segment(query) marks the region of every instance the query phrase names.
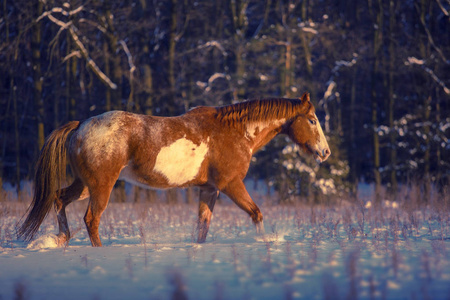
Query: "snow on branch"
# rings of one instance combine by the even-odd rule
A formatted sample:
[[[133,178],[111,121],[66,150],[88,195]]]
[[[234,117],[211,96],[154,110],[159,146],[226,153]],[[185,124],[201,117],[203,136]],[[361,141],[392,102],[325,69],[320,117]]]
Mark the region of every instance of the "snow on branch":
[[[65,62],[69,59],[75,56],[75,57],[80,58],[81,58],[81,55],[79,50],[75,50],[77,51],[74,51],[64,57],[62,62],[64,63]]]
[[[318,34],[318,31],[312,28],[308,27],[302,27],[302,31],[314,34]]]
[[[351,67],[357,63],[358,55],[357,53],[353,53],[353,57],[351,61],[340,60],[335,62],[335,66],[332,70],[332,72],[333,74],[338,72],[342,67]]]
[[[331,81],[328,86],[323,98],[326,99],[327,99],[331,96],[334,89],[337,85],[336,82],[332,81]]]
[[[428,28],[424,20],[425,19],[419,18],[420,22],[422,25],[426,33],[430,44],[435,50],[437,52],[444,63],[449,64],[450,62],[450,60],[447,59],[442,51],[435,43],[431,33]]]
[[[443,88],[444,92],[448,95],[450,95],[450,90],[445,84],[430,68],[426,67],[425,62],[424,60],[421,60],[414,57],[408,57],[407,61],[405,61],[405,65],[415,65],[419,66],[427,72],[431,77],[434,80]]]
[[[55,38],[57,38],[63,30],[68,30],[68,31],[78,50],[73,52],[64,58],[63,62],[64,61],[73,56],[81,56],[85,59],[88,66],[97,76],[104,84],[108,86],[112,89],[116,89],[117,85],[113,82],[110,79],[107,75],[102,72],[95,62],[90,56],[88,51],[84,45],[81,41],[77,33],[79,29],[71,21],[67,22],[63,22],[52,15],[54,13],[59,13],[65,16],[69,16],[74,15],[83,10],[83,5],[73,10],[67,11],[66,9],[58,7],[53,8],[50,10],[45,12],[38,17],[36,22],[42,21],[41,20],[46,17],[55,24],[59,26],[60,28]],[[68,4],[65,4],[64,7],[68,9]],[[53,39],[52,43],[55,41]],[[124,49],[125,53],[127,51]]]
[[[339,102],[339,93],[337,90],[337,84],[334,78],[338,73],[340,69],[344,67],[349,68],[353,67],[357,63],[358,59],[358,54],[353,52],[353,57],[351,61],[340,60],[335,62],[335,67],[332,69],[330,78],[327,83],[327,88],[322,99],[319,101],[319,105],[322,106],[325,112],[325,132],[330,132],[330,118],[331,120],[330,112],[328,108],[328,102],[333,99],[331,96],[335,96],[335,100],[336,98]]]
[[[39,16],[37,20],[35,21],[38,22],[42,20],[42,19],[51,15],[53,14],[51,13],[59,13],[63,15],[64,16],[68,17],[76,14],[84,9],[84,6],[82,5],[77,8],[68,12],[66,9],[59,7],[55,7],[50,10],[45,12]]]
[[[197,49],[199,49],[211,47],[215,47],[221,51],[223,56],[227,56],[228,55],[225,49],[218,41],[214,40],[213,41],[209,41],[206,43],[197,47]]]
[[[136,68],[133,62],[133,58],[125,41],[123,39],[119,42],[127,57],[130,70],[130,76],[129,81],[131,89],[130,92],[127,102],[127,111],[131,111],[132,104],[134,92],[133,84],[134,78],[134,73],[136,69]]]
[[[127,45],[124,40],[122,40],[119,42],[122,47],[124,51],[127,56],[128,62],[130,68],[130,76],[132,76],[131,74],[133,74],[136,69],[136,66],[134,65],[132,56]]]
[[[94,60],[91,59],[87,50],[84,45],[80,40],[77,34],[76,33],[77,28],[75,26],[71,25],[69,28],[69,32],[73,41],[74,41],[77,46],[81,52],[82,55],[85,59],[89,68],[98,76],[101,81],[112,89],[116,89],[117,85],[111,81],[109,77],[101,71],[99,67],[97,65]]]
[[[197,86],[198,86],[205,89],[205,92],[209,92],[211,90],[211,86],[214,81],[219,78],[223,78],[229,81],[231,78],[230,76],[224,73],[214,73],[208,80],[207,82],[203,82],[199,81],[196,82]]]
[[[437,0],[435,1],[439,4],[438,5],[444,14],[444,15],[448,17],[450,16],[449,11],[446,10],[440,1],[441,0]]]

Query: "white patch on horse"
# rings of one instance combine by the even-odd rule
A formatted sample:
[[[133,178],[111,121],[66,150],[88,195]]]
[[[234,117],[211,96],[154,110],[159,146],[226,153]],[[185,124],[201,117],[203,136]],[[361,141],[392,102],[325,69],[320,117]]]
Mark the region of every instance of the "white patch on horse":
[[[324,134],[321,126],[316,115],[315,116],[316,124],[314,125],[310,124],[310,125],[313,129],[317,130],[318,136],[316,143],[315,148],[320,154],[322,156],[326,156],[325,151],[329,148],[327,140]],[[315,155],[315,160],[319,163],[323,162],[322,157],[320,157]]]
[[[169,146],[163,147],[160,150],[157,156],[154,168],[154,171],[158,172],[165,176],[170,184],[177,185],[181,185],[195,178],[208,151],[208,144],[203,142],[199,145],[197,145],[185,137],[182,138],[177,140]]]
[[[319,134],[318,145],[319,149],[324,149],[328,148],[328,144],[319,121],[318,120],[317,116],[315,115],[317,129]]]
[[[281,119],[279,120],[275,120],[268,122],[251,122],[247,124],[246,131],[246,137],[252,139],[253,139],[260,133],[265,129],[270,126],[276,126],[276,127],[280,126],[285,123],[286,119]]]
[[[247,125],[246,130],[246,134],[247,138],[249,138],[254,139],[259,132],[266,126],[266,124],[262,122],[252,122],[248,124]]]

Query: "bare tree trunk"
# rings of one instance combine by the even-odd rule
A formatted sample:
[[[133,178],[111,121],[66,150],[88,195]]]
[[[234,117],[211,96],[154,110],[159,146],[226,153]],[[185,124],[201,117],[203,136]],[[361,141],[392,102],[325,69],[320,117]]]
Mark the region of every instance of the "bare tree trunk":
[[[145,63],[142,68],[143,68],[143,74],[144,80],[143,78],[144,86],[144,98],[145,96],[144,105],[144,113],[147,115],[152,115],[153,113],[153,80],[151,72],[151,67],[149,63]],[[148,46],[146,46],[147,52],[148,54]],[[145,54],[145,50],[144,48],[144,52]]]
[[[247,27],[246,20],[245,22],[246,15],[245,17],[246,9],[248,4],[247,1],[241,0],[243,1],[227,0],[227,8],[229,15],[232,27],[231,31],[233,36],[233,41],[235,49],[234,53],[235,55],[235,60],[234,81],[236,85],[236,89],[233,93],[233,101],[241,100],[246,98],[245,83],[244,79],[245,77],[245,65],[243,57],[245,49],[244,45],[245,34]]]
[[[0,120],[3,121],[2,134],[2,144],[0,160],[0,192],[2,189],[3,185],[4,163],[6,154],[7,130],[8,118],[13,95],[12,94],[15,90],[14,74],[13,69],[16,65],[17,59],[17,55],[14,54],[14,59],[8,59],[9,62],[13,61],[14,64],[10,63],[9,65],[7,78],[10,80],[9,85],[9,92],[8,101]],[[9,36],[9,22],[7,6],[7,1],[5,0],[3,2],[3,13],[5,35],[6,39],[5,44],[9,45],[10,41]]]
[[[169,60],[168,65],[169,81],[171,92],[174,92],[175,86],[175,50],[176,42],[177,16],[177,8],[178,0],[171,0],[170,30],[169,33]]]
[[[173,188],[174,189],[170,189],[166,190],[165,195],[166,193],[166,200],[168,204],[174,204],[178,203],[178,190]]]
[[[118,39],[117,34],[114,23],[115,19],[111,11],[111,4],[110,0],[106,0],[104,7],[105,9],[104,14],[106,22],[107,27],[106,38],[107,48],[107,52],[105,52],[105,56],[109,56],[108,63],[108,74],[105,70],[106,75],[118,86],[114,89],[109,88],[111,95],[111,99],[110,99],[113,109],[123,109],[122,100],[122,90],[123,86],[122,77],[122,70],[120,64],[120,57],[118,54]]]
[[[350,102],[350,112],[349,110],[350,116],[350,145],[351,153],[357,153],[357,142],[355,134],[356,126],[356,117],[355,113],[356,93],[357,68],[353,68],[351,91]],[[358,156],[356,155],[354,156],[350,156],[349,159],[350,169],[349,178],[351,186],[351,193],[355,196],[357,192],[358,176],[357,168],[358,164]]]
[[[17,100],[17,94],[16,89],[13,89],[12,93],[13,93],[13,104],[14,126],[15,139],[16,161],[16,179],[15,177],[16,184],[16,188],[18,200],[21,201],[20,192],[21,186],[20,182],[21,178],[20,173],[20,138],[18,125],[18,121]]]
[[[107,77],[110,77],[110,65],[109,56],[107,55],[108,51],[108,47],[106,43],[103,44],[104,61],[104,72]],[[105,111],[111,111],[113,106],[112,103],[112,93],[110,88],[106,87],[105,96]]]
[[[73,56],[67,60],[65,68],[66,86],[65,85],[66,111],[66,116],[67,120],[76,120],[77,116],[76,109],[76,101],[75,97],[76,93],[76,85],[77,67],[78,63],[77,62],[78,58],[75,56]],[[67,51],[66,55],[68,55],[73,51],[72,47],[73,43],[72,39],[68,34],[66,39],[67,45]]]
[[[285,76],[284,82],[285,88],[285,96],[287,97],[291,97],[292,95],[291,91],[292,79],[292,71],[293,73],[291,61],[292,63],[292,38],[290,34],[288,34],[288,39],[286,43],[285,52]]]
[[[151,203],[155,203],[157,199],[157,194],[156,190],[150,189],[146,189],[146,202]]]
[[[237,87],[236,92],[234,98],[235,101],[239,101],[246,98],[244,79],[245,75],[245,67],[243,59],[243,48],[241,44],[240,46],[239,38],[235,38],[236,44],[236,48],[237,47],[235,52],[236,58],[236,77]]]
[[[425,98],[423,108],[424,106],[423,119],[424,126],[423,133],[426,137],[424,141],[425,145],[424,160],[424,174],[423,178],[424,182],[424,200],[427,201],[429,200],[429,193],[431,189],[430,163],[430,128],[429,124],[431,109],[431,95]]]
[[[13,96],[14,86],[15,85],[14,80],[14,75],[12,71],[10,71],[10,91],[6,108],[2,117],[4,127],[2,129],[2,140],[3,138],[2,145],[2,150],[0,160],[0,190],[2,189],[3,185],[3,178],[4,166],[3,164],[5,160],[6,153],[7,139],[8,141],[7,134],[7,128],[8,118],[10,114],[10,108]]]
[[[374,29],[373,50],[373,60],[371,80],[371,102],[372,122],[373,150],[373,170],[375,185],[375,199],[377,203],[381,201],[380,196],[381,181],[380,166],[380,147],[378,131],[378,118],[377,113],[378,107],[377,90],[376,82],[380,64],[379,55],[382,42],[383,11],[382,0],[378,0],[378,10],[376,13],[376,20],[377,28]]]
[[[170,13],[169,39],[168,68],[169,93],[168,100],[166,104],[166,109],[168,114],[172,116],[175,112],[175,74],[175,54],[177,21],[177,8],[178,0],[171,0]],[[170,189],[165,191],[166,197],[168,203],[178,203],[177,191],[174,189]]]
[[[45,113],[44,104],[42,96],[43,83],[42,79],[41,62],[41,55],[40,46],[42,41],[41,24],[40,22],[36,22],[33,26],[32,31],[32,40],[31,44],[32,50],[32,61],[33,83],[33,93],[37,116],[36,118],[37,124],[37,143],[38,149],[41,149],[44,144],[45,136],[44,127]],[[43,1],[37,1],[35,5],[35,12],[36,20],[43,12]]]
[[[186,194],[186,203],[189,204],[194,204],[195,202],[195,188],[193,187],[189,187],[185,190]]]
[[[431,94],[427,98],[424,94],[423,99],[424,99],[423,106],[423,121],[424,125],[423,130],[423,134],[427,137],[423,142],[425,145],[424,158],[424,166],[422,179],[423,189],[423,200],[428,201],[429,197],[429,193],[431,188],[430,167],[430,141],[429,137],[430,129],[429,122],[431,110]],[[421,24],[426,24],[427,13],[430,1],[428,0],[421,0],[419,5],[415,6],[421,11],[419,16]],[[427,38],[426,42],[420,42],[420,51],[422,57],[430,57],[430,44]],[[430,17],[432,18],[430,11]],[[419,149],[420,145],[417,146]]]
[[[303,50],[304,52],[305,62],[307,73],[309,78],[312,78],[313,73],[312,60],[312,56],[309,44],[311,42],[310,41],[306,33],[302,32],[301,31],[300,38],[301,36]]]
[[[397,166],[396,155],[397,157],[396,148],[397,150],[396,141],[397,135],[394,129],[394,106],[395,102],[394,87],[394,67],[395,60],[394,55],[395,55],[394,42],[395,18],[395,2],[391,0],[389,2],[389,29],[390,33],[388,50],[389,52],[389,63],[388,86],[388,118],[390,131],[389,135],[390,143],[390,163],[391,167],[390,174],[391,193],[396,193],[397,189],[396,164]]]
[[[441,147],[436,147],[436,159],[437,163],[436,168],[436,183],[438,184],[439,190],[441,187],[441,178],[443,170],[441,168]],[[436,122],[438,125],[441,121],[441,109],[439,101],[436,101]],[[436,88],[436,95],[438,92],[438,88]]]

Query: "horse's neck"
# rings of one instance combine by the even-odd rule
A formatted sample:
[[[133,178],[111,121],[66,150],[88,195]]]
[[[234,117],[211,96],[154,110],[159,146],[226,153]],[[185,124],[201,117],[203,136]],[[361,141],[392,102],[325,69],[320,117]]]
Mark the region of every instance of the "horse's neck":
[[[282,131],[282,127],[286,120],[282,119],[280,120],[264,121],[252,122],[248,123],[246,127],[246,136],[252,143],[252,153],[256,152],[259,149],[265,145],[271,140],[279,133]]]

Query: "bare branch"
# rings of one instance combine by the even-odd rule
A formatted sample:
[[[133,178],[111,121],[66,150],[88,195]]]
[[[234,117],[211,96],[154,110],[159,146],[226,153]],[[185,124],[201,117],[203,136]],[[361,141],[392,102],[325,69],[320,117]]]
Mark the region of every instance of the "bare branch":
[[[82,56],[86,59],[88,67],[96,74],[103,83],[107,85],[112,89],[116,89],[117,85],[110,80],[109,77],[104,74],[96,64],[94,60],[91,59],[86,48],[85,48],[83,44],[74,30],[78,30],[73,25],[69,27],[69,32],[73,40],[81,52]]]
[[[88,19],[82,18],[80,18],[79,21],[81,23],[86,23],[92,25],[92,26],[97,28],[100,31],[105,34],[107,33],[107,29],[103,26],[102,26],[99,24]]]
[[[66,16],[68,16],[68,14],[64,9],[59,7],[54,7],[56,8],[53,8],[49,11],[47,11],[42,14],[36,20],[36,22],[38,22],[42,20],[44,18],[49,16],[53,13],[60,13]]]
[[[445,84],[430,68],[426,67],[425,62],[424,60],[420,60],[414,57],[408,57],[408,61],[405,61],[405,65],[415,65],[419,66],[426,72],[430,75],[432,79],[436,81],[443,89],[446,94],[449,95],[450,95],[450,88],[448,88]]]
[[[118,43],[120,43],[124,51],[127,56],[128,62],[130,69],[130,76],[132,76],[132,74],[136,69],[135,65],[134,65],[132,56],[124,40],[122,40]]]
[[[65,62],[72,57],[74,57],[74,56],[78,58],[81,58],[81,55],[79,50],[75,50],[77,51],[74,51],[69,54],[63,58],[63,63]]]
[[[216,79],[221,78],[222,78],[228,81],[228,83],[231,79],[232,78],[228,75],[223,73],[214,73],[208,80],[207,87],[205,89],[206,92],[209,92],[211,89],[212,84]]]
[[[134,88],[133,83],[134,75],[133,75],[136,68],[133,62],[133,58],[131,54],[127,45],[124,40],[122,40],[119,42],[128,58],[128,62],[130,69],[130,77],[129,81],[130,87],[130,93],[127,102],[127,111],[131,111],[133,98],[134,94]]]
[[[50,20],[59,26],[64,29],[67,29],[72,23],[73,22],[68,22],[66,23],[61,21],[50,14],[49,13],[48,17]]]
[[[84,6],[82,5],[77,8],[71,11],[69,11],[69,14],[68,12],[69,16],[70,16],[74,15],[78,13],[84,9]]]
[[[190,19],[190,15],[188,14],[187,13],[183,27],[180,32],[176,34],[175,39],[175,41],[179,41],[184,34],[188,26]]]
[[[450,62],[445,56],[441,50],[442,49],[438,48],[434,42],[433,38],[423,18],[419,18],[420,22],[422,25],[427,35],[428,39],[428,40],[431,45],[436,51],[444,62],[444,63],[449,64]]]
[[[39,17],[37,19],[37,23],[41,20],[46,17],[51,21],[60,27],[60,28],[56,36],[52,41],[52,43],[55,42],[59,35],[63,30],[68,29],[69,34],[79,50],[71,53],[63,59],[63,63],[64,62],[71,57],[75,56],[79,57],[82,56],[86,61],[88,66],[98,77],[104,84],[108,86],[112,89],[116,89],[117,85],[110,80],[108,76],[103,73],[97,65],[94,60],[92,60],[86,48],[80,40],[77,34],[78,29],[75,27],[71,21],[67,22],[63,22],[52,15],[52,13],[60,13],[66,16],[73,15],[79,12],[84,8],[81,6],[76,9],[69,12],[69,13],[63,9],[58,7],[44,13]],[[96,26],[101,30],[99,25]]]
[[[211,47],[215,47],[219,49],[222,53],[223,56],[227,56],[228,55],[226,51],[223,47],[218,41],[214,40],[210,41],[209,41],[203,45],[198,46],[197,49],[199,49]]]
[[[444,14],[444,15],[448,17],[450,16],[449,11],[446,10],[441,3],[440,0],[436,0],[436,1],[438,4],[438,5]]]

